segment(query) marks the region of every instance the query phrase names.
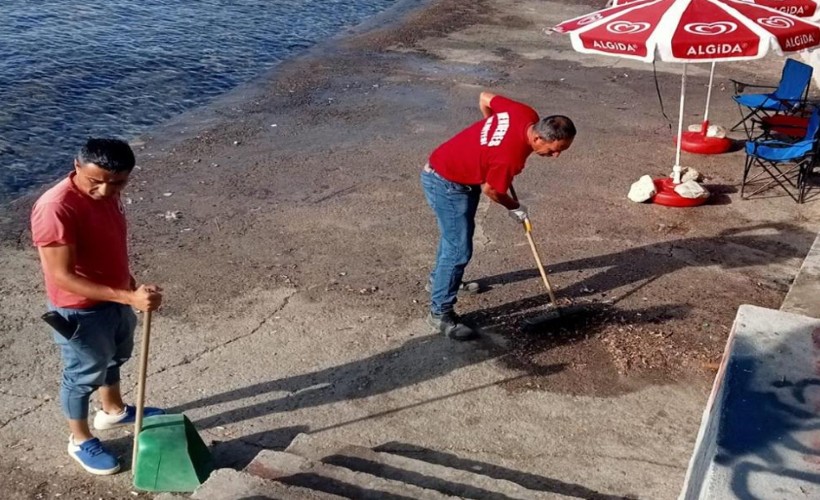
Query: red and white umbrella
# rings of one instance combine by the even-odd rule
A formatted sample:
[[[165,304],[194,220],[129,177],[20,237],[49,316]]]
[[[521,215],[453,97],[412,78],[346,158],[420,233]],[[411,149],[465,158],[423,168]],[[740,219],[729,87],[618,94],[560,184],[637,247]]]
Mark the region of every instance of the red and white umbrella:
[[[819,0],[741,0],[745,2],[771,8],[781,12],[808,19],[815,21],[820,17],[820,9],[818,9]],[[709,123],[708,119],[710,99],[715,67],[714,60],[711,65],[707,95],[703,122],[701,126],[701,135],[705,138]],[[618,6],[633,3],[641,0],[614,0],[611,5]]]
[[[639,0],[626,4],[618,5],[566,21],[554,27],[553,31],[570,34],[573,49],[583,53],[616,56],[648,62],[656,60],[681,63],[750,60],[764,57],[771,47],[780,53],[800,51],[820,45],[820,27],[804,19],[753,3],[737,0]],[[681,94],[676,161],[673,170],[675,184],[680,180],[680,151],[686,78],[686,67],[684,63]]]
[[[820,9],[818,9],[819,4],[818,0],[745,0],[751,3],[768,7],[777,10],[781,12],[804,18],[808,18],[815,21],[820,17]]]
[[[629,3],[612,7],[564,22],[552,28],[557,32],[569,33],[574,50],[584,53],[611,55],[649,62],[658,59],[669,62],[701,62],[747,60],[765,57],[770,47],[787,52],[800,51],[820,44],[820,27],[803,19],[752,3],[738,0],[638,0]]]
[[[820,17],[820,0],[741,0],[749,3],[771,8],[781,12],[808,19],[815,21]],[[615,0],[610,3],[614,6],[632,3],[639,0]]]

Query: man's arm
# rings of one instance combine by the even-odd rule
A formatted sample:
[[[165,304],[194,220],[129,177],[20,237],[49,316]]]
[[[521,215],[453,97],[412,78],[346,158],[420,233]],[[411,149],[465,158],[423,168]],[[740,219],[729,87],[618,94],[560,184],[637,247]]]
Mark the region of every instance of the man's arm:
[[[516,210],[521,205],[514,199],[506,193],[499,192],[491,187],[487,182],[482,185],[482,192],[489,198],[495,202],[500,204],[509,210]]]
[[[117,289],[96,283],[75,273],[75,249],[74,245],[52,245],[38,247],[40,258],[45,272],[54,279],[54,284],[65,291],[93,300],[100,301],[115,302],[132,306],[142,311],[153,310],[157,309],[161,303],[161,296],[159,288],[151,285],[143,285],[133,290]]]
[[[484,118],[490,117],[493,113],[490,103],[496,95],[492,93],[484,91],[486,92],[481,92],[479,100],[479,106]]]

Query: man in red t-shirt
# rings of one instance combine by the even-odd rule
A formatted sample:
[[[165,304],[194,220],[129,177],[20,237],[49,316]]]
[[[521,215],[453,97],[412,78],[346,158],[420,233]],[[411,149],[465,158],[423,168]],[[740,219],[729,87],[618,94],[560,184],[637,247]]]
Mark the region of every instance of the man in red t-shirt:
[[[119,470],[118,458],[91,435],[88,423],[89,396],[98,388],[102,408],[94,417],[94,428],[104,429],[133,424],[136,416],[135,407],[123,403],[120,388],[120,368],[131,356],[136,318],[132,307],[144,311],[156,310],[162,302],[161,290],[153,285],[137,285],[129,269],[126,222],[120,194],[135,164],[134,154],[126,142],[114,139],[89,139],[76,158],[72,173],[43,194],[32,208],[31,223],[33,241],[38,250],[43,271],[50,312],[46,317],[53,330],[53,336],[60,349],[63,366],[60,401],[70,429],[68,452],[85,470],[98,475],[113,474]],[[161,414],[163,410],[146,407],[144,415]]]
[[[557,157],[571,145],[576,133],[573,122],[567,116],[555,115],[540,119],[537,113],[527,105],[487,92],[481,92],[479,106],[484,118],[465,129],[433,151],[421,175],[421,179],[426,198],[436,216],[440,233],[440,237],[435,266],[429,279],[431,293],[430,312],[426,321],[443,335],[459,340],[466,340],[475,337],[475,331],[460,321],[454,310],[464,270],[472,255],[472,242],[475,226],[475,215],[481,193],[509,210],[510,216],[520,224],[527,216],[527,209],[508,194],[513,178],[523,170],[530,153],[545,157]]]

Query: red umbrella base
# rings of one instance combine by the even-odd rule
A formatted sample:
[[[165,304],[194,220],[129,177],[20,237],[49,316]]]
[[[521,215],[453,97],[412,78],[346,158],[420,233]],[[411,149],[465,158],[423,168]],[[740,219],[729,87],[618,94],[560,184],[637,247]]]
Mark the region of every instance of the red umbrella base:
[[[657,178],[653,180],[657,194],[650,200],[654,203],[666,206],[675,207],[692,207],[704,204],[709,198],[684,198],[677,194],[674,190],[675,185],[672,178]]]
[[[681,149],[690,153],[701,154],[721,154],[730,150],[732,146],[732,142],[729,138],[709,137],[705,136],[699,131],[697,132],[683,132],[681,142]]]

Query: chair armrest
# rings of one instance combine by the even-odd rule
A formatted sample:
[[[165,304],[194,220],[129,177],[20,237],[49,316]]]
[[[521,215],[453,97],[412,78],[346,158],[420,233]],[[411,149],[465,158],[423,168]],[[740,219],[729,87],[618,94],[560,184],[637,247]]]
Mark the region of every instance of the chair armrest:
[[[747,87],[752,88],[761,88],[776,89],[776,86],[762,85],[753,84],[742,82],[732,79],[730,79],[734,86],[736,94],[742,93]]]
[[[747,141],[754,143],[756,147],[763,146],[773,148],[777,148],[790,147],[795,146],[796,142],[786,142],[773,139],[765,139],[767,140]]]
[[[747,141],[745,148],[747,155],[759,157],[771,161],[790,161],[806,157],[814,152],[818,141],[809,140],[799,141],[795,143],[785,143],[778,141],[766,140],[768,141]]]
[[[807,104],[807,101],[803,99],[784,99],[778,98],[772,95],[770,98],[775,99],[785,106],[789,107],[793,112],[803,107]]]

